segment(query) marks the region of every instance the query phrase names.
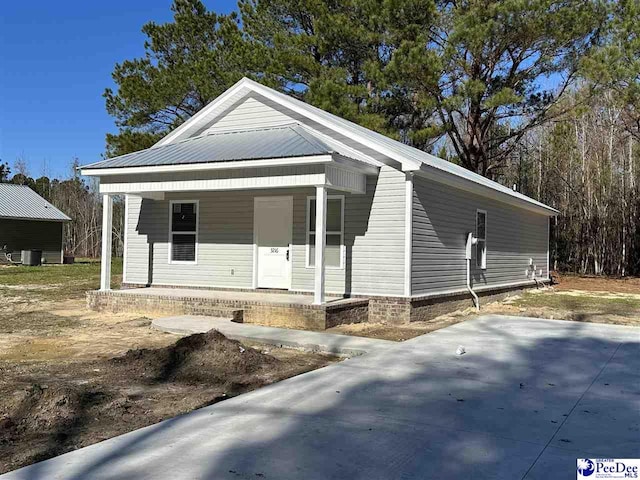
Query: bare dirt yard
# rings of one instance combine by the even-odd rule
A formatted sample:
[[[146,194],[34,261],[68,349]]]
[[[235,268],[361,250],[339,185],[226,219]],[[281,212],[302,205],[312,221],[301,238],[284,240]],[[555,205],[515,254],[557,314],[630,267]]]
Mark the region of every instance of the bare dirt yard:
[[[584,277],[554,274],[555,283],[552,287],[538,290],[533,289],[521,294],[511,296],[502,301],[486,303],[481,302],[481,314],[495,314],[600,323],[640,326],[640,278]],[[427,322],[416,322],[406,325],[370,324],[341,325],[328,330],[329,332],[399,341],[406,340],[474,317],[479,314],[472,307],[437,317]]]
[[[181,338],[154,330],[150,326],[150,319],[133,314],[106,314],[86,310],[84,295],[86,290],[96,288],[99,282],[99,265],[88,262],[74,265],[34,267],[0,267],[0,474],[5,472],[130,431],[325,365],[338,359],[330,356],[237,342],[215,332]],[[119,283],[120,264],[113,263],[114,285]]]

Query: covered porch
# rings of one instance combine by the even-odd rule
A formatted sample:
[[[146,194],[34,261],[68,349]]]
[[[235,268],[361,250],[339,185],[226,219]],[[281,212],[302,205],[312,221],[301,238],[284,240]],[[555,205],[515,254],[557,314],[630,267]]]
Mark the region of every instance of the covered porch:
[[[100,177],[100,192],[103,198],[101,292],[112,292],[110,281],[111,238],[114,195],[126,196],[124,283],[155,287],[121,292],[123,298],[144,293],[150,297],[177,297],[171,291],[161,295],[162,286],[207,287],[218,290],[198,294],[197,298],[220,304],[231,302],[235,296],[245,304],[268,301],[265,297],[250,298],[251,290],[261,297],[263,289],[274,289],[311,295],[272,294],[267,303],[302,307],[331,305],[338,298],[327,297],[327,269],[336,278],[345,277],[345,203],[367,194],[367,177],[378,178],[379,165],[355,152],[353,158],[335,152],[331,146],[298,126],[202,136],[184,142],[156,147],[84,167],[82,174]]]

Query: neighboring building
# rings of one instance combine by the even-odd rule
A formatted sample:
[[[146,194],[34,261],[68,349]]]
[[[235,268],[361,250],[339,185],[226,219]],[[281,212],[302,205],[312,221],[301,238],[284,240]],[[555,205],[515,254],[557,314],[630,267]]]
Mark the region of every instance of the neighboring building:
[[[466,248],[469,232],[476,238],[470,264],[470,284],[477,294],[529,286],[549,278],[549,218],[558,211],[463,168],[369,130],[244,78],[151,148],[82,167],[83,175],[98,176],[106,204],[104,225],[111,225],[112,195],[126,195],[124,284],[133,286],[207,287],[213,289],[274,289],[313,293],[315,305],[325,303],[325,292],[341,296],[364,296],[379,307],[374,310],[407,320],[420,318],[419,310],[443,299],[468,298]],[[105,261],[101,290],[109,290],[109,263]],[[111,257],[109,240],[103,248],[103,258]]]
[[[21,250],[41,250],[43,263],[63,263],[63,245],[64,223],[71,219],[27,186],[4,183],[0,183],[0,250],[6,245],[14,261],[21,261]],[[0,262],[4,262],[4,255],[0,254]]]

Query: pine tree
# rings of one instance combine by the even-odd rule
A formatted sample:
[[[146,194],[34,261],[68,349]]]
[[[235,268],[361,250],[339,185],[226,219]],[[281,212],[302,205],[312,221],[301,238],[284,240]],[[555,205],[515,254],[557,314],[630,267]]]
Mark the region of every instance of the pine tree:
[[[575,79],[578,67],[577,60],[586,54],[597,38],[598,30],[606,16],[606,10],[599,0],[571,0],[560,2],[552,0],[474,0],[454,1],[442,0],[437,2],[437,16],[427,18],[427,23],[411,25],[387,23],[394,28],[390,33],[396,45],[387,72],[415,103],[434,115],[443,133],[447,135],[463,166],[485,176],[496,177],[518,142],[528,130],[548,120],[551,108]],[[543,86],[551,78],[555,84],[552,88]]]
[[[164,134],[182,123],[241,78],[261,70],[258,57],[245,48],[237,14],[221,15],[208,11],[200,0],[174,0],[172,7],[174,21],[165,24],[147,23],[142,30],[147,37],[144,57],[125,61],[116,65],[112,74],[117,90],[107,88],[104,93],[108,113],[114,117],[120,130],[118,135],[107,135],[107,155],[113,156],[148,147]]]

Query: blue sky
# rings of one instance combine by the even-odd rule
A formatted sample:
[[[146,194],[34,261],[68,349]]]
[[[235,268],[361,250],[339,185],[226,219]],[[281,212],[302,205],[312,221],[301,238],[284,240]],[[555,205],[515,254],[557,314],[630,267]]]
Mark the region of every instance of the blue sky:
[[[113,119],[106,113],[102,94],[105,88],[113,85],[111,73],[116,62],[143,55],[144,36],[141,32],[142,25],[151,20],[161,23],[171,20],[170,0],[112,0],[108,2],[35,0],[4,2],[0,16],[0,159],[12,165],[18,156],[24,156],[28,164],[31,176],[41,176],[46,162],[49,176],[69,176],[71,159],[77,156],[82,164],[99,160],[105,145],[105,132],[116,131]],[[222,14],[235,8],[235,0],[205,1],[206,6]]]

